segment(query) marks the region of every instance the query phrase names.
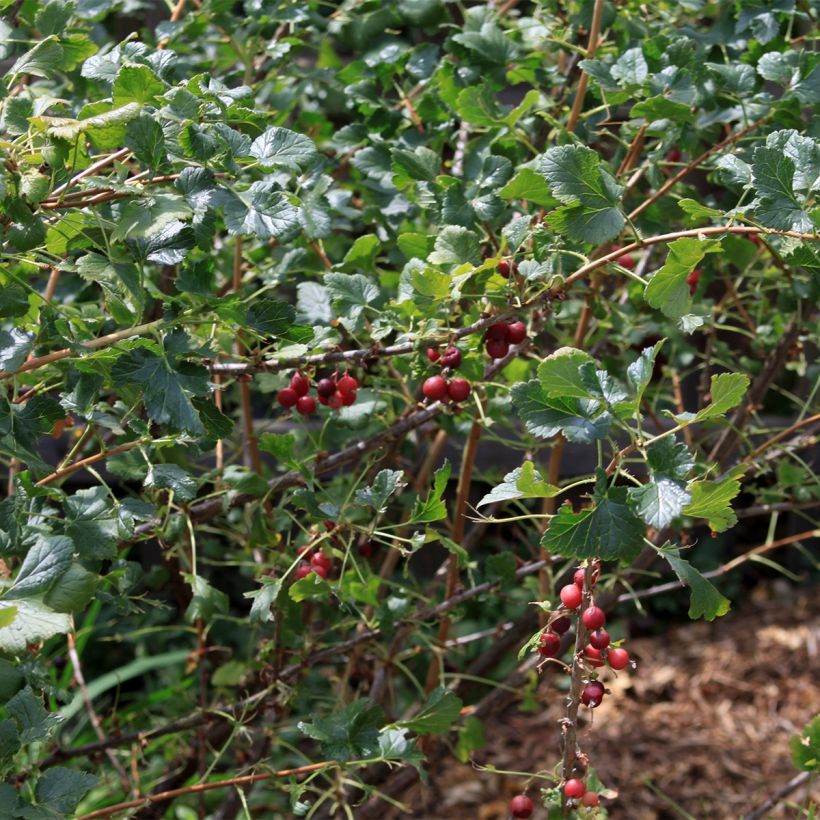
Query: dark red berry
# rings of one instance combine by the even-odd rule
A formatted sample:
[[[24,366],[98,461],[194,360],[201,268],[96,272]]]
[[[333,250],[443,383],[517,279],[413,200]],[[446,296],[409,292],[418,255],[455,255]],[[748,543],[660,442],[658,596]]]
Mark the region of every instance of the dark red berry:
[[[297,580],[303,579],[313,571],[313,569],[311,565],[305,562],[298,564],[295,574]]]
[[[328,572],[322,564],[314,564],[313,562],[310,566],[311,571],[322,578],[327,579]]]
[[[365,558],[371,557],[374,547],[373,542],[368,540],[362,543],[358,546],[358,551],[361,556]]]
[[[496,359],[504,358],[509,353],[509,345],[506,340],[494,339],[488,339],[486,342],[486,351],[491,358]]]
[[[297,556],[300,556],[306,559],[310,558],[314,551],[314,547],[310,545],[304,545],[299,547],[297,551]]]
[[[333,379],[327,378],[322,378],[317,384],[317,393],[320,398],[328,398],[334,394],[336,390],[336,385]]]
[[[294,390],[299,397],[306,395],[308,393],[310,386],[310,381],[306,376],[300,373],[297,373],[292,376],[290,383],[290,388]]]
[[[510,324],[508,327],[507,341],[512,345],[517,345],[524,341],[527,337],[527,331],[526,326],[522,321],[517,321]]]
[[[324,569],[326,575],[332,567],[333,563],[333,559],[321,552],[315,552],[310,559],[310,564],[314,569],[320,567]]]
[[[353,377],[347,374],[338,381],[337,389],[343,394],[355,393],[359,386],[357,380]]]
[[[346,394],[341,393],[339,390],[337,394],[342,396],[342,406],[349,406],[355,403],[357,396],[356,390]]]
[[[629,270],[633,270],[636,264],[636,260],[632,255],[627,253],[628,254],[623,254],[616,259],[617,264]]]
[[[547,631],[540,637],[538,650],[541,655],[545,657],[553,657],[557,655],[560,647],[560,639],[557,634]]]
[[[453,379],[448,385],[446,389],[451,400],[455,402],[460,402],[465,400],[471,394],[471,385],[467,380],[460,378]]]
[[[619,647],[608,649],[607,660],[611,668],[615,670],[622,670],[628,665],[630,658],[627,650]]]
[[[583,797],[581,802],[583,806],[588,808],[595,807],[599,806],[600,800],[598,794],[591,792],[586,792]]]
[[[451,345],[443,353],[440,360],[443,367],[448,367],[456,370],[460,365],[462,360],[462,355],[460,349]]]
[[[686,280],[689,288],[690,295],[694,296],[696,291],[699,280],[702,274],[702,269],[694,269],[688,276]]]
[[[328,519],[323,521],[323,525],[326,531],[331,532],[335,530],[338,526],[336,522]]]
[[[575,778],[568,780],[564,786],[564,792],[567,797],[573,799],[581,798],[585,794],[586,790],[585,784],[582,780]]]
[[[329,398],[325,396],[319,395],[317,397],[320,404],[324,406],[328,406],[329,404]]]
[[[425,380],[422,387],[422,391],[425,397],[431,401],[439,401],[444,399],[447,395],[447,381],[441,376],[432,376]]]
[[[277,400],[283,408],[291,408],[297,404],[299,397],[295,391],[291,388],[283,388],[277,395]]]
[[[584,610],[582,614],[582,621],[585,627],[590,630],[597,630],[604,626],[606,620],[606,616],[603,610],[596,606],[591,606]]]
[[[667,161],[675,163],[680,162],[682,154],[679,148],[673,147],[667,152],[666,157]]]
[[[534,805],[532,800],[524,794],[520,794],[513,797],[510,802],[510,811],[514,818],[525,820],[531,816],[534,809]]]
[[[581,568],[576,570],[573,577],[573,581],[578,587],[582,589],[584,585],[585,581],[585,569]]]
[[[592,646],[599,650],[606,649],[609,645],[610,641],[610,637],[609,633],[601,629],[591,633],[589,637],[590,643]]]
[[[441,353],[437,349],[433,348],[428,348],[426,352],[427,357],[430,362],[433,363],[437,362],[441,358]]]
[[[571,620],[567,617],[563,616],[550,623],[549,628],[557,634],[562,635],[567,632],[571,625]]]
[[[488,327],[485,333],[485,340],[493,339],[498,340],[505,341],[508,339],[510,326],[504,322],[499,322]]]
[[[299,413],[305,416],[313,414],[316,409],[316,401],[312,396],[306,395],[298,398],[297,403],[297,409]]]
[[[606,691],[604,686],[601,682],[596,680],[586,684],[581,694],[581,700],[584,705],[590,708],[596,708],[602,701]]]
[[[329,408],[336,410],[343,406],[343,398],[342,394],[336,391],[327,399]]]
[[[505,278],[509,278],[510,274],[512,271],[512,266],[509,260],[504,259],[499,262],[497,266],[497,272]]]
[[[584,649],[584,657],[588,665],[594,667],[602,667],[604,664],[602,652],[593,646],[588,644]]]
[[[582,594],[580,589],[574,584],[570,584],[565,586],[561,589],[559,594],[562,602],[566,608],[573,610],[578,608],[582,601]]]

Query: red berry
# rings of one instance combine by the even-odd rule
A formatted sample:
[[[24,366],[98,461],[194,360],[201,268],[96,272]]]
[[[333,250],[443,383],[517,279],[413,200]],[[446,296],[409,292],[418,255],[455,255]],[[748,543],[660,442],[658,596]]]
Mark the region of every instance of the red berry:
[[[319,397],[327,399],[335,393],[336,387],[334,380],[327,378],[322,378],[317,384],[317,393]]]
[[[682,154],[679,148],[673,147],[668,151],[666,155],[666,159],[670,162],[676,163],[681,161]]]
[[[600,608],[596,606],[591,606],[582,612],[582,620],[585,627],[591,630],[597,630],[604,626],[606,619],[604,611]]]
[[[297,580],[302,580],[314,570],[311,565],[305,562],[298,564],[295,575]]]
[[[582,691],[581,700],[584,705],[590,708],[596,708],[602,701],[606,691],[604,685],[598,680],[587,683]]]
[[[323,579],[327,579],[328,572],[322,564],[310,564],[310,570]]]
[[[546,632],[540,637],[538,650],[541,655],[545,657],[553,657],[558,653],[560,646],[560,638],[555,634],[551,632]]]
[[[316,401],[312,396],[306,395],[298,398],[297,403],[297,409],[299,413],[305,416],[313,414],[316,409]]]
[[[514,818],[518,818],[524,820],[532,815],[534,809],[534,805],[532,800],[524,794],[520,794],[513,797],[510,802],[510,810]]]
[[[426,352],[427,357],[430,362],[433,363],[437,362],[441,358],[441,353],[437,349],[433,348],[428,348]]]
[[[310,545],[304,545],[299,547],[297,551],[297,556],[300,556],[306,559],[310,558],[314,551],[314,547]]]
[[[760,247],[763,245],[759,236],[753,234],[748,237],[751,242],[757,246]]]
[[[365,558],[369,558],[372,555],[374,546],[372,541],[365,541],[358,546],[358,551],[361,556]]]
[[[564,793],[569,798],[580,798],[586,793],[586,787],[582,780],[575,778],[568,780],[564,786]]]
[[[449,367],[456,370],[460,365],[462,360],[462,355],[460,349],[451,345],[444,352],[441,357],[441,363],[443,367]]]
[[[497,340],[506,341],[509,335],[510,326],[504,322],[499,322],[488,327],[485,333],[485,340],[493,339]]]
[[[310,387],[310,382],[307,377],[300,373],[295,373],[292,377],[290,383],[290,388],[294,390],[298,397],[305,396],[308,392]]]
[[[497,272],[505,278],[509,278],[512,268],[511,262],[505,259],[499,262],[497,266]]]
[[[486,351],[491,358],[496,359],[504,358],[509,353],[509,345],[506,340],[496,339],[488,339],[486,342]]]
[[[571,625],[571,620],[567,617],[563,616],[550,623],[549,628],[557,634],[562,635],[567,632]]]
[[[356,390],[346,394],[344,394],[340,391],[336,394],[342,396],[342,406],[349,406],[355,403],[357,396]]]
[[[431,401],[439,401],[444,399],[447,394],[447,381],[441,376],[432,376],[425,380],[422,387],[422,391],[425,397]]]
[[[633,270],[636,264],[636,261],[632,255],[627,253],[620,256],[616,259],[617,264],[621,266],[630,270]]]
[[[317,397],[320,404],[324,406],[328,406],[329,404],[329,398],[321,395],[318,395]]]
[[[628,665],[630,658],[627,650],[619,647],[608,649],[607,660],[611,668],[615,670],[622,670]]]
[[[594,667],[602,667],[604,664],[602,652],[593,646],[588,644],[584,649],[584,657],[588,665]]]
[[[560,598],[565,607],[572,610],[577,609],[580,605],[582,601],[582,594],[580,589],[575,584],[571,584],[563,587],[560,591]]]
[[[321,552],[315,552],[310,559],[311,566],[315,569],[319,567],[323,568],[325,572],[325,577],[332,567],[333,563],[333,559]]]
[[[295,391],[291,388],[283,388],[277,395],[277,399],[280,405],[284,408],[291,408],[297,404],[299,397]]]
[[[601,629],[591,633],[589,637],[590,643],[593,647],[599,650],[602,650],[607,648],[610,642],[610,637],[609,633]]]
[[[688,276],[686,281],[689,287],[689,291],[692,296],[695,294],[699,280],[702,274],[702,269],[694,269]]]
[[[338,381],[337,388],[342,394],[355,393],[359,386],[357,380],[348,374],[347,374]]]
[[[465,400],[471,394],[471,386],[469,382],[462,378],[455,378],[447,386],[447,391],[451,400],[455,402],[460,402]]]
[[[598,794],[591,792],[586,792],[582,799],[582,805],[589,808],[599,806],[600,800]]]
[[[327,401],[329,408],[336,410],[343,406],[343,402],[344,398],[340,392],[336,391],[329,397]]]
[[[524,341],[527,337],[527,331],[526,326],[522,321],[517,321],[509,324],[508,328],[507,341],[512,345],[517,345]]]
[[[581,568],[576,570],[573,577],[573,581],[578,587],[582,589],[584,585],[585,579],[585,569]]]

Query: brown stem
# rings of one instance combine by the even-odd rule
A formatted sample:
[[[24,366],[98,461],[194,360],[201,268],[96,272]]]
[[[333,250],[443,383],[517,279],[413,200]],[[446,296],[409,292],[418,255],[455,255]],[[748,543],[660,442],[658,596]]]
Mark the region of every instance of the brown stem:
[[[632,170],[643,148],[647,126],[643,124],[635,135],[619,167],[616,176],[620,176]]]
[[[61,195],[82,179],[95,174],[100,170],[127,156],[131,150],[127,148],[123,148],[96,161],[74,176],[67,182],[54,189],[49,196],[49,200]]]
[[[482,430],[480,422],[476,419],[472,424],[463,453],[451,536],[456,545],[462,546],[466,521],[466,511],[477,449]],[[452,598],[455,594],[459,578],[457,554],[451,553],[448,560],[445,598]],[[434,689],[439,679],[439,660],[434,652],[427,671],[426,689],[428,693]],[[443,618],[440,623],[438,634],[438,645],[443,648],[448,636],[450,625],[450,618]]]
[[[98,462],[123,452],[126,452],[144,443],[143,439],[137,439],[81,459],[70,464],[53,472],[36,483],[37,486],[45,486],[61,479],[68,475],[83,469],[87,466]]]
[[[743,816],[743,820],[757,820],[769,816],[769,812],[781,801],[804,784],[808,784],[812,773],[808,771],[803,771],[794,776],[791,780],[778,790],[753,811]]]
[[[604,0],[595,0],[592,19],[587,48],[587,58],[592,59],[595,55],[599,42],[600,27],[604,8]],[[567,130],[570,134],[574,131],[581,113],[588,83],[588,75],[582,71],[579,80],[578,85],[567,125]]]
[[[820,421],[820,414],[816,414],[794,424],[767,440],[744,458],[740,464],[747,464],[754,460],[757,456],[795,431]]]
[[[144,796],[140,798],[123,802],[79,816],[75,820],[91,820],[95,818],[106,817],[126,810],[163,802],[182,796],[199,793],[216,789],[253,783],[264,780],[295,776],[305,774],[325,768],[330,768],[339,765],[332,761],[321,762],[275,772],[241,776],[213,782],[201,783]]]

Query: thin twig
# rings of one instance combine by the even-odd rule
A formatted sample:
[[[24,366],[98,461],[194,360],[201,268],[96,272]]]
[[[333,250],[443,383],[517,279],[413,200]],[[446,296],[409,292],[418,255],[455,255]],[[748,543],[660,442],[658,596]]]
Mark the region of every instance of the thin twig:
[[[804,771],[795,776],[775,793],[754,810],[748,814],[744,815],[743,820],[759,820],[765,816],[773,808],[781,801],[804,784],[808,783],[812,773],[808,771]]]
[[[604,0],[595,0],[587,48],[587,58],[592,59],[595,55],[598,46],[600,30],[604,7]],[[588,83],[588,76],[586,72],[582,71],[579,79],[575,97],[566,128],[569,133],[573,133],[581,113]]]

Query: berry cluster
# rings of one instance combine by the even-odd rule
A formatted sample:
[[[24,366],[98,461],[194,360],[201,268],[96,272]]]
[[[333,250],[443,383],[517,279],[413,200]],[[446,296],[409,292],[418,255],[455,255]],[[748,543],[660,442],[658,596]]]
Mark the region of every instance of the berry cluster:
[[[426,379],[422,386],[422,393],[429,401],[442,401],[448,399],[456,403],[465,401],[471,393],[471,385],[469,381],[463,378],[449,379],[442,375],[434,375]],[[442,354],[436,348],[428,348],[427,357],[431,363],[439,363],[443,368],[456,369],[461,365],[462,355],[458,347],[450,344]]]
[[[333,567],[333,558],[325,553],[321,548],[314,543],[310,543],[299,548],[296,554],[302,559],[296,568],[295,575],[296,580],[301,580],[313,573],[326,580]],[[337,527],[335,522],[328,520],[323,523],[327,532],[333,532]],[[338,546],[342,545],[340,541],[333,535],[330,539]],[[319,537],[315,534],[313,541]]]
[[[346,372],[343,376],[339,377],[335,372],[332,376],[320,379],[316,385],[316,391],[318,402],[333,409],[351,405],[357,400],[358,381]],[[280,390],[277,396],[278,403],[284,408],[289,409],[295,407],[300,414],[307,416],[312,415],[316,410],[317,403],[313,396],[309,395],[310,387],[310,379],[302,373],[297,371],[291,378],[289,386]]]
[[[525,324],[519,320],[511,323],[499,322],[490,326],[485,333],[484,338],[486,352],[493,359],[501,359],[507,355],[511,345],[521,344],[527,337],[527,330]]]

